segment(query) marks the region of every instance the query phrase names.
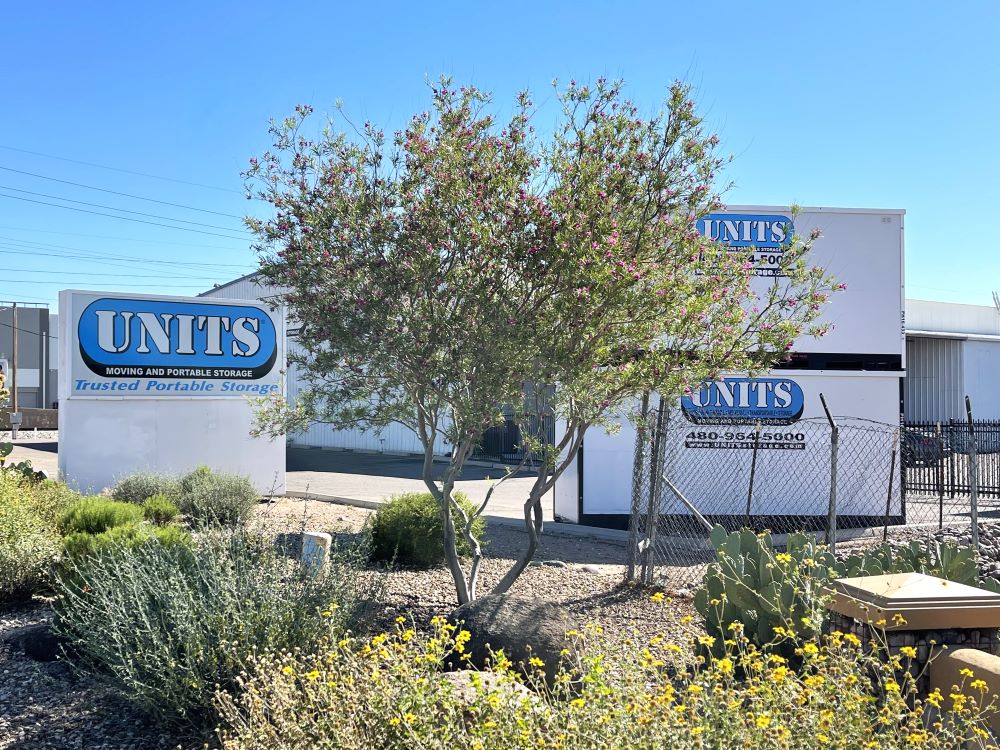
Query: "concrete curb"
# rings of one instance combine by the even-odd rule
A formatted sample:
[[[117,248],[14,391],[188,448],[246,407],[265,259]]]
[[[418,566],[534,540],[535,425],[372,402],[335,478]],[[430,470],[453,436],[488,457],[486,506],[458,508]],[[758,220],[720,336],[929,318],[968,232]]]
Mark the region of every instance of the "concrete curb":
[[[585,526],[555,521],[545,521],[543,535],[577,538],[587,538],[613,544],[626,545],[628,540],[628,532],[619,530]],[[379,501],[366,500],[298,491],[287,491],[284,497],[299,499],[326,502],[372,510],[377,510],[383,503]],[[523,528],[523,519],[486,514],[488,524],[493,524]]]

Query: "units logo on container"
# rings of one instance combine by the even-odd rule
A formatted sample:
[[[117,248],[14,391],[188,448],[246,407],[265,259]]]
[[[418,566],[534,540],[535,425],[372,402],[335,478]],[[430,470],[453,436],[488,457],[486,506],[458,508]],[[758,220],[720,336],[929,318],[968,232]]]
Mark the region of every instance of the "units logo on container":
[[[681,409],[687,420],[696,424],[742,425],[789,425],[801,418],[804,406],[804,394],[797,382],[787,378],[727,378],[723,380],[705,382],[696,390],[681,398]]]
[[[749,259],[753,266],[753,274],[759,276],[781,276],[781,264],[783,253],[794,234],[794,226],[791,218],[778,214],[759,214],[717,213],[708,215],[697,222],[697,229],[703,236],[720,243],[735,251],[750,250]]]
[[[251,306],[103,297],[92,302],[82,311],[78,324],[79,351],[84,362],[93,373],[103,377],[206,378],[211,379],[257,380],[271,372],[276,362],[278,337],[273,321],[265,310]]]

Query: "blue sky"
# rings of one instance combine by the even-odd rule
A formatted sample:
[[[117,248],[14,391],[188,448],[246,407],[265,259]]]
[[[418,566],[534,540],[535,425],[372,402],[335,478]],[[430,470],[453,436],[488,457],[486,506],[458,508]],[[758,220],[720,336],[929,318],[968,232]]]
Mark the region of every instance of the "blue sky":
[[[252,270],[255,260],[237,217],[263,208],[242,198],[241,169],[267,146],[267,118],[284,116],[299,102],[330,112],[339,98],[350,115],[395,129],[428,101],[425,79],[445,73],[494,92],[502,108],[519,88],[530,87],[540,102],[551,101],[549,81],[621,76],[642,108],[652,109],[676,77],[690,81],[703,114],[735,159],[725,176],[736,184],[726,197],[732,203],[906,208],[907,296],[991,305],[991,290],[1000,289],[1000,263],[992,237],[998,209],[994,174],[1000,170],[1000,69],[993,36],[1000,23],[1000,4],[994,2],[934,3],[647,3],[537,2],[527,3],[338,3],[214,2],[6,4],[0,39],[0,299],[55,303],[58,288],[76,287],[189,294]],[[132,211],[131,222],[86,212],[124,214],[103,207]],[[168,205],[85,188],[80,184],[175,204]]]

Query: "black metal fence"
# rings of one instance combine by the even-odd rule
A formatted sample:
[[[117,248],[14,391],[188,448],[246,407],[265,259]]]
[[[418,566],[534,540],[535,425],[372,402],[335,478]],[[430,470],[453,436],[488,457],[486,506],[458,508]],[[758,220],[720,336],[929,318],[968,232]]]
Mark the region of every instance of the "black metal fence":
[[[1000,421],[974,420],[971,429],[968,421],[953,421],[946,422],[906,422],[901,433],[901,454],[904,470],[903,482],[907,495],[925,495],[953,498],[970,495],[973,467],[979,496],[1000,498]]]
[[[555,441],[555,421],[553,415],[519,415],[511,411],[504,411],[504,423],[490,428],[486,431],[480,444],[471,457],[475,459],[495,461],[507,464],[519,464],[525,457],[525,434],[545,444],[552,445]]]

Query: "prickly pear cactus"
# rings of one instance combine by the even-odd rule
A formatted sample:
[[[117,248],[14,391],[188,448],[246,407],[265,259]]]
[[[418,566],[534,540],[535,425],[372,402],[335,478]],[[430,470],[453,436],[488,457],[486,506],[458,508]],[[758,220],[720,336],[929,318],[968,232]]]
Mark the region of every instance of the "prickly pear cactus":
[[[801,533],[788,535],[784,552],[775,551],[771,535],[754,533],[746,529],[730,533],[717,525],[710,536],[718,558],[706,569],[701,587],[695,592],[694,605],[705,620],[707,631],[717,640],[713,647],[721,653],[735,623],[757,647],[794,652],[795,642],[814,636],[821,627],[825,615],[826,585],[835,578],[916,571],[971,585],[980,585],[974,549],[949,543],[914,542],[898,550],[885,543],[839,560],[811,536]]]

